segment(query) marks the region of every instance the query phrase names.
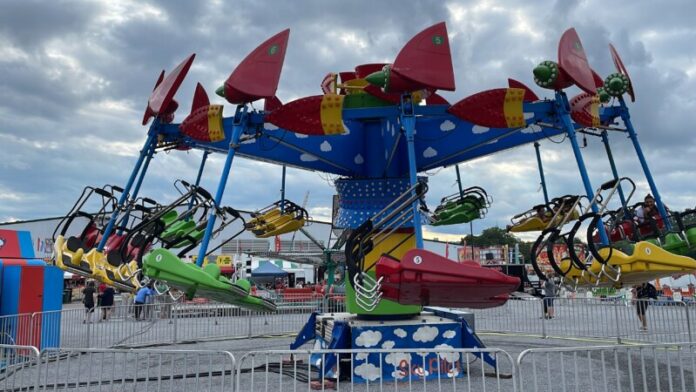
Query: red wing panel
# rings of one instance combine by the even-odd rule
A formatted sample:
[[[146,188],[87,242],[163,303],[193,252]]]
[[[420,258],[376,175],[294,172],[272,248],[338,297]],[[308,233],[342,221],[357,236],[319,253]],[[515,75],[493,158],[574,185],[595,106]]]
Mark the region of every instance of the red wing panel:
[[[381,70],[387,64],[383,63],[371,63],[369,64],[365,64],[359,65],[355,67],[355,74],[356,78],[362,79],[373,73]],[[341,81],[345,82],[344,80]]]
[[[508,84],[510,88],[519,88],[525,90],[524,101],[527,102],[531,102],[538,101],[539,99],[537,95],[527,86],[521,82],[518,81],[514,79],[508,78]]]
[[[460,264],[432,252],[420,249],[410,249],[399,262],[387,256],[383,256],[376,265],[376,273],[377,279],[382,278],[382,291],[385,298],[397,301],[402,304],[462,307],[490,307],[499,305],[507,299],[507,295],[518,287],[520,283],[518,278],[509,276],[497,271],[470,264]]]
[[[559,65],[574,82],[580,88],[586,92],[596,95],[596,87],[592,71],[589,64],[581,42],[574,28],[569,28],[562,36],[559,43],[558,51]]]
[[[16,258],[21,257],[22,253],[20,247],[18,235],[16,231],[12,230],[0,230],[0,259],[7,258]]]
[[[183,61],[168,75],[159,83],[153,91],[148,101],[149,114],[147,109],[146,114],[143,120],[143,125],[147,124],[151,115],[157,115],[165,111],[169,108],[174,96],[184,79],[196,55],[192,54]]]
[[[401,94],[397,93],[386,93],[380,88],[376,86],[372,85],[366,85],[363,89],[363,91],[373,96],[383,100],[391,103],[396,104],[400,103],[401,98]]]
[[[225,97],[230,103],[239,104],[250,102],[263,98],[269,98],[275,96],[284,61],[290,30],[286,29],[272,37],[260,45],[245,58],[235,69],[225,82]]]
[[[504,106],[507,93],[509,89],[505,88],[483,91],[463,99],[449,108],[448,112],[462,119],[478,125],[496,128],[508,128],[509,126],[505,114]]]
[[[415,36],[405,45],[397,56],[392,68],[393,71],[408,79],[421,84],[426,87],[451,91],[455,90],[455,85],[451,55],[446,26],[445,22],[441,22],[424,30]]]
[[[604,85],[604,81],[600,75],[595,72],[594,70],[590,70],[592,71],[594,81],[597,88],[605,86]]]
[[[613,45],[609,43],[610,52],[617,71],[623,74],[628,78],[629,82],[629,86],[628,93],[631,98],[631,102],[635,102],[635,94],[633,89],[633,85],[631,81],[630,76],[621,59],[617,51]]]
[[[310,135],[325,135],[321,122],[321,107],[323,95],[302,98],[288,103],[277,109],[265,117],[267,121],[279,127],[298,133]]]
[[[429,105],[450,105],[450,104],[445,98],[440,95],[436,93],[432,93],[431,95],[426,98],[426,104]]]

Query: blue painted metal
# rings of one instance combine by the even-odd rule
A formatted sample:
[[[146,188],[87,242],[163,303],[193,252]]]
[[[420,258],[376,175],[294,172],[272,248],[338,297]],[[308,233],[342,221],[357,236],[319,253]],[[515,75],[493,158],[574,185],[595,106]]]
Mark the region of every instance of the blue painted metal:
[[[337,350],[350,348],[350,332],[351,330],[347,322],[343,322],[335,321],[332,332],[331,340],[328,345],[327,350]],[[329,375],[337,364],[338,362],[338,355],[322,355],[324,361],[321,366],[324,375]]]
[[[639,142],[634,128],[631,121],[629,112],[623,97],[619,97],[620,107],[620,115],[625,125],[643,170],[651,190],[652,194],[655,199],[659,212],[662,217],[667,229],[671,229],[671,224],[667,212],[651,173]]]
[[[294,350],[298,349],[306,343],[312,341],[316,339],[316,322],[317,312],[313,312],[305,324],[299,332],[295,339],[290,345],[290,349]]]
[[[285,193],[286,173],[286,165],[282,165],[282,173],[281,188],[280,193],[281,191],[281,214],[285,213],[284,209]]]
[[[458,165],[455,165],[456,176],[457,178],[457,183],[460,196],[461,197],[463,197],[463,189],[459,167]]]
[[[220,206],[235,153],[239,145],[240,137],[247,125],[247,113],[248,109],[246,105],[239,105],[237,109],[227,156],[215,198],[215,208],[209,214],[205,233],[200,246],[198,256],[196,263],[199,267],[202,266],[213,231],[216,219],[216,213],[215,209]]]
[[[133,190],[133,194],[130,200],[134,201],[137,197],[139,193],[140,188],[143,182],[148,169],[155,150],[155,145],[153,144],[147,154],[141,170],[137,181]],[[123,217],[118,225],[118,230],[117,234],[122,235],[124,230],[127,226],[130,219],[130,214],[132,210],[133,203],[128,203],[128,206],[125,212]]]
[[[607,130],[603,130],[601,135],[602,139],[607,155],[611,168],[614,179],[618,181],[619,177],[618,174],[609,142],[608,137]],[[624,193],[621,186],[620,182],[618,182],[618,191],[621,203],[624,213],[628,213],[627,204]]]
[[[409,176],[410,184],[412,187],[416,185],[418,181],[417,174],[417,167],[414,143],[415,125],[416,119],[412,111],[412,105],[410,101],[403,98],[402,96],[402,110],[400,118],[406,137],[408,154],[409,168]],[[419,201],[417,200],[413,202],[413,220],[416,244],[416,248],[423,249],[422,223],[420,218]]]
[[[118,208],[115,209],[104,231],[102,238],[97,247],[98,252],[102,251],[112,231],[119,214],[120,208],[124,206],[128,199],[129,192],[142,165],[146,156],[156,142],[158,133],[157,129],[159,126],[159,121],[156,117],[155,119],[150,127],[146,141],[140,152],[139,157],[120,198],[118,202]]]
[[[540,145],[538,142],[534,142],[535,152],[536,152],[536,156],[540,177],[545,203],[548,204],[549,202],[549,198],[545,180],[544,172],[540,152]]]
[[[570,140],[587,196],[591,201],[594,197],[594,191],[592,187],[576,137],[575,127],[573,126],[570,115],[570,106],[566,94],[562,91],[556,91],[556,98],[555,103],[557,115]],[[608,237],[604,225],[600,224],[598,228],[600,239],[602,244],[609,244]],[[593,212],[598,213],[598,207],[594,202],[591,206]]]
[[[200,183],[208,155],[209,155],[211,151],[205,150],[203,154],[195,182],[194,186],[196,187],[196,188],[200,186]],[[192,195],[188,205],[188,210],[191,210],[193,208],[193,204],[195,199],[195,195]],[[193,216],[188,216],[190,217],[186,219],[191,219],[192,217]]]

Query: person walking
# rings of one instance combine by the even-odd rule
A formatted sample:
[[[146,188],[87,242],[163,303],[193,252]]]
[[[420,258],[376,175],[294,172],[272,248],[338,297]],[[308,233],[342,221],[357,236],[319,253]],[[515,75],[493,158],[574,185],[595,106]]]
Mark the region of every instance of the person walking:
[[[102,315],[101,320],[106,322],[109,318],[113,309],[115,292],[113,288],[107,286],[104,290],[101,295],[101,307]]]
[[[135,317],[136,321],[139,321],[144,307],[148,300],[148,297],[152,296],[154,291],[153,288],[153,284],[151,280],[147,285],[143,287],[138,290],[135,296],[134,303]]]
[[[547,276],[547,279],[544,285],[544,296],[543,300],[544,310],[544,319],[553,319],[555,316],[554,303],[554,299],[557,293],[557,287],[554,280],[553,274],[549,273]]]
[[[85,308],[85,316],[82,323],[91,323],[91,316],[95,309],[96,304],[95,297],[96,292],[95,285],[94,281],[88,281],[85,288],[82,290],[83,297],[82,301]]]
[[[636,311],[641,325],[638,331],[647,332],[647,317],[646,312],[651,299],[657,299],[657,290],[650,282],[645,282],[640,285],[633,286],[634,295],[636,306]]]

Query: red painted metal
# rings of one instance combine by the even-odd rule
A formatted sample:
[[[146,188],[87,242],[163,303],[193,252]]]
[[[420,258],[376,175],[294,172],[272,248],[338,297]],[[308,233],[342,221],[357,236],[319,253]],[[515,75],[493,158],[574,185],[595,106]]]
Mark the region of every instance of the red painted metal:
[[[507,91],[506,87],[480,92],[463,99],[451,106],[447,111],[457,117],[475,124],[495,128],[506,128],[508,127],[504,112],[504,103]]]
[[[510,88],[519,88],[525,90],[524,101],[527,102],[531,102],[538,101],[539,97],[527,86],[521,82],[514,79],[508,78],[508,84]]]
[[[426,99],[426,104],[429,105],[450,105],[449,100],[448,102],[445,98],[438,94],[433,92]]]
[[[604,81],[600,75],[595,71],[593,69],[591,70],[593,77],[594,81],[597,88],[605,86],[604,85]]]
[[[265,99],[264,106],[264,111],[269,112],[273,111],[279,108],[283,105],[279,98],[276,96],[272,96],[274,97],[269,97]]]
[[[371,63],[369,64],[365,64],[359,65],[355,67],[355,74],[356,78],[362,79],[373,73],[381,70],[387,64],[383,63]],[[346,81],[343,78],[342,81]]]
[[[288,103],[265,116],[267,121],[279,127],[298,133],[310,135],[325,135],[321,122],[321,106],[323,95],[305,97]]]
[[[224,83],[225,98],[231,103],[236,104],[248,103],[263,98],[269,98],[275,96],[284,61],[290,30],[286,29],[265,41],[253,51],[239,64]]]
[[[631,98],[631,102],[635,102],[635,93],[633,89],[633,85],[631,81],[630,76],[619,55],[618,52],[612,44],[609,44],[610,54],[611,52],[612,59],[618,72],[622,73],[624,75],[628,78],[629,82],[628,93]]]
[[[592,101],[593,96],[587,93],[580,93],[574,97],[570,100],[571,112],[571,118],[577,123],[584,126],[589,127],[593,127],[593,117],[591,113],[591,109]]]
[[[484,268],[473,262],[458,263],[430,251],[419,249],[411,249],[405,253],[400,261],[385,255],[381,257],[376,266],[376,279],[382,278],[382,287],[383,297],[404,304],[462,307],[490,307],[500,305],[507,295],[519,287],[520,280],[491,269]]]
[[[22,253],[17,232],[13,230],[0,230],[0,259],[7,258],[13,258],[20,257]]]
[[[151,116],[164,115],[163,120],[173,120],[173,114],[178,106],[173,98],[184,79],[195,57],[195,52],[181,62],[171,73],[162,79],[164,71],[161,73],[155,88],[150,96],[143,120],[143,125],[147,125]]]
[[[411,83],[410,91],[426,88],[438,89],[451,91],[455,90],[455,83],[448,36],[445,22],[440,22],[422,31],[415,36],[405,45],[397,56],[392,66],[392,72],[397,74]]]
[[[194,94],[191,113],[192,113],[197,109],[206,106],[210,105],[210,101],[208,95],[203,86],[198,82]]]
[[[385,101],[395,104],[400,103],[401,99],[401,93],[386,93],[379,87],[372,85],[367,85],[362,89],[367,93]]]
[[[592,94],[596,94],[596,87],[593,75],[581,42],[574,28],[570,28],[564,32],[559,42],[558,53],[559,65],[568,76],[574,81],[576,85],[584,91]]]
[[[21,267],[20,277],[18,314],[29,314],[42,311],[43,307],[44,277],[45,266],[31,266],[24,263]],[[41,336],[41,317],[30,318],[26,317],[19,317],[17,329],[17,344],[22,345],[32,345],[36,347],[40,347]]]

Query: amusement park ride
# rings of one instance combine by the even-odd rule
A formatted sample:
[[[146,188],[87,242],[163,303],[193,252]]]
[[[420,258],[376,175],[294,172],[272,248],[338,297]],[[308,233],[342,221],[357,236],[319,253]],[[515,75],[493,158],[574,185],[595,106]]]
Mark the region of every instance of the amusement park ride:
[[[561,197],[513,218],[512,231],[543,230],[532,256],[549,251],[551,265],[571,285],[621,285],[696,270],[696,261],[687,255],[696,250],[696,212],[668,216],[640,148],[623,95],[635,96],[627,71],[613,46],[609,49],[618,70],[603,81],[588,65],[582,44],[574,29],[566,30],[559,43],[558,62],[545,61],[533,70],[535,83],[554,92],[554,99],[541,99],[522,83],[509,79],[509,87],[485,91],[450,105],[437,90],[456,90],[446,24],[439,23],[420,32],[405,45],[391,64],[361,64],[350,71],[329,74],[321,81],[322,94],[282,104],[276,96],[290,31],[284,30],[261,44],[236,67],[217,94],[236,106],[233,116],[223,118],[223,105],[211,103],[202,85],[197,85],[190,114],[180,124],[172,123],[178,104],[173,98],[195,58],[192,54],[167,75],[163,70],[147,103],[143,125],[153,120],[136,164],[125,187],[88,188],[56,230],[56,266],[97,279],[125,290],[135,290],[148,279],[182,291],[189,298],[200,296],[257,310],[274,311],[274,303],[251,294],[248,279],[223,277],[215,263],[201,267],[211,239],[242,216],[234,209],[220,205],[235,155],[335,175],[339,209],[333,226],[345,232],[346,314],[314,314],[297,337],[293,348],[312,340],[328,348],[481,347],[481,343],[458,312],[439,307],[487,308],[504,304],[520,280],[470,262],[457,263],[423,249],[422,226],[465,223],[483,216],[491,201],[484,190],[475,186],[444,198],[432,214],[425,206],[426,178],[417,176],[422,171],[448,166],[559,134],[568,135],[587,195]],[[633,221],[622,186],[633,183],[617,176],[605,134],[610,130],[629,134],[661,213],[649,233]],[[206,151],[195,183],[176,182],[182,196],[167,205],[137,195],[155,151],[199,149]],[[309,216],[303,207],[284,199],[253,214],[242,226],[260,238],[301,230]],[[594,192],[575,136],[578,131],[603,137],[615,177]],[[215,196],[198,186],[208,152],[227,154]],[[582,225],[591,252],[554,260],[550,250],[560,240],[572,245]],[[355,364],[354,377],[368,379],[367,364],[381,368],[377,354]],[[197,264],[184,262],[180,257],[198,247]],[[618,191],[623,207],[609,212],[609,202]],[[100,198],[100,211],[86,212],[85,202]],[[584,92],[568,100],[564,88],[576,85]],[[252,109],[251,102],[265,100],[263,110]],[[388,366],[384,366],[384,378],[397,377]],[[328,373],[336,364],[336,358],[323,364]],[[337,248],[326,250],[328,263]],[[495,366],[495,359],[484,355],[484,361]],[[571,230],[563,232],[563,227],[573,222]],[[77,229],[75,221],[88,222]],[[402,377],[417,377],[407,371]]]

